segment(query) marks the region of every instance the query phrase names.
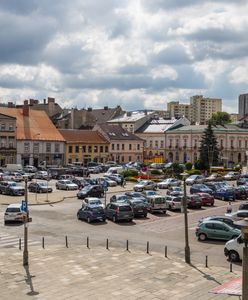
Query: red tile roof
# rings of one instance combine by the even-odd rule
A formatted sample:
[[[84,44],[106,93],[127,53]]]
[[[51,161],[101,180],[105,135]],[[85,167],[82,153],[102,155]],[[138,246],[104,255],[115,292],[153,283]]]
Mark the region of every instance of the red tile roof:
[[[17,140],[35,140],[58,141],[64,141],[63,137],[57,129],[44,111],[41,111],[29,109],[29,115],[27,116],[23,114],[23,108],[14,108],[0,107],[0,113],[8,115],[17,118],[16,122]]]
[[[60,132],[66,141],[71,143],[94,144],[92,143],[99,144],[104,144],[109,143],[98,131],[86,130],[75,130],[69,129],[67,130],[63,129],[59,129]]]

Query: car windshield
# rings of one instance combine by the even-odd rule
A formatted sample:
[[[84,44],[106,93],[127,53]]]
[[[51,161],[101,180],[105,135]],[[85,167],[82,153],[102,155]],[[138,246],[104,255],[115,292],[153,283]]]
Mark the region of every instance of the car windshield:
[[[162,204],[166,203],[166,201],[164,197],[159,197],[161,198],[155,198],[155,202],[154,200],[155,204]]]
[[[138,183],[142,185],[148,184],[146,183],[148,182],[143,180]]]
[[[125,195],[121,195],[123,196],[117,196],[117,200],[128,200],[128,197]]]
[[[38,184],[41,186],[46,187],[47,187],[47,183],[43,182]]]
[[[99,200],[92,200],[88,202],[90,202],[90,204],[94,205],[98,205],[103,203]]]
[[[73,183],[69,180],[64,180],[63,183],[66,184],[70,184]]]
[[[130,211],[133,209],[129,206],[120,206],[119,209],[119,211]]]
[[[81,190],[85,191],[89,191],[91,188],[91,186],[86,186]]]
[[[7,208],[6,211],[7,212],[20,212],[20,208],[10,207],[11,208]]]
[[[181,202],[181,198],[173,198],[172,200],[175,202]]]
[[[156,195],[158,194],[154,191],[150,191],[146,193],[148,194],[146,195],[151,196]]]
[[[12,186],[16,186],[18,185],[14,182],[12,183],[10,183],[9,186],[14,187]]]

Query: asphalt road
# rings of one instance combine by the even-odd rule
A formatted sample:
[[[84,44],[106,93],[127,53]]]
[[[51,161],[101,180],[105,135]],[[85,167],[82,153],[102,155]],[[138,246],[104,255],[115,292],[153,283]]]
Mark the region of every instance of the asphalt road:
[[[108,220],[106,223],[93,223],[89,224],[83,221],[77,220],[76,214],[81,205],[82,201],[74,197],[77,191],[59,191],[55,190],[53,196],[62,197],[67,195],[73,198],[68,198],[64,201],[56,204],[38,206],[30,206],[30,215],[34,221],[29,224],[29,243],[31,248],[33,244],[40,244],[43,236],[45,239],[45,247],[54,244],[61,244],[61,247],[65,247],[65,236],[68,236],[69,247],[75,247],[80,244],[86,244],[86,238],[89,237],[90,247],[97,245],[105,246],[107,237],[109,240],[109,247],[122,247],[124,250],[126,246],[126,240],[129,240],[129,247],[131,251],[136,248],[146,250],[146,244],[149,240],[150,247],[150,251],[164,252],[164,247],[168,246],[168,255],[175,254],[183,257],[184,253],[184,220],[183,215],[179,212],[172,212],[168,211],[166,215],[162,214],[148,214],[148,218],[137,218],[131,223],[122,222],[114,223]],[[214,207],[205,207],[199,210],[190,209],[188,214],[189,228],[189,237],[192,259],[192,261],[201,262],[204,264],[206,255],[208,255],[209,265],[227,266],[228,263],[223,253],[224,246],[225,242],[219,241],[213,241],[199,242],[195,236],[195,230],[199,219],[205,216],[221,214],[225,213],[227,203],[216,199]],[[18,239],[23,237],[23,226],[18,224],[4,226],[3,221],[3,216],[6,206],[0,206],[0,213],[2,221],[0,224],[0,247],[18,247]],[[240,201],[236,201],[233,205],[234,209],[238,206]],[[111,187],[107,196],[107,201],[111,195]],[[160,190],[161,194],[165,194],[166,190]],[[38,199],[43,196],[47,195],[37,195]],[[54,186],[55,182],[53,180],[50,184]],[[1,197],[10,197],[6,196],[1,195]]]

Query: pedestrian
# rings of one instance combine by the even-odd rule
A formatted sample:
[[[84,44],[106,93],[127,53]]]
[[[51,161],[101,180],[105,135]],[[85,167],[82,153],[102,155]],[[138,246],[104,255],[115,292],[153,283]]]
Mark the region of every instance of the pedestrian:
[[[230,201],[227,206],[227,213],[231,213],[232,211],[232,205]]]
[[[122,185],[123,189],[125,187],[126,183],[125,178],[123,178]]]

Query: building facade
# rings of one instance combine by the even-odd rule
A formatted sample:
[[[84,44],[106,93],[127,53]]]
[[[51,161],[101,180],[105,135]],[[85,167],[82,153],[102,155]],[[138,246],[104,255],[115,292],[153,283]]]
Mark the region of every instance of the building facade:
[[[60,130],[61,135],[64,137],[66,143],[65,156],[65,163],[70,164],[76,162],[82,162],[84,166],[89,162],[93,162],[104,163],[108,160],[109,154],[109,145],[110,145],[109,141],[102,136],[99,132],[90,130]]]
[[[12,116],[0,113],[0,166],[3,166],[7,164],[12,164],[16,162],[16,118]]]
[[[191,125],[169,130],[165,133],[166,137],[166,156],[168,159],[168,161],[182,163],[189,161],[195,163],[199,157],[199,152],[202,136],[207,125]],[[248,128],[242,128],[234,124],[229,124],[224,126],[218,125],[212,127],[215,135],[217,139],[220,152],[220,156],[223,166],[230,166],[234,164],[239,163],[243,164],[247,162],[246,152],[248,148]]]
[[[239,108],[238,112],[239,114],[239,118],[243,118],[247,113],[248,115],[248,93],[244,94],[239,95]]]
[[[99,124],[94,127],[94,129],[100,132],[110,143],[109,148],[109,155],[108,160],[115,161],[118,163],[127,163],[131,161],[136,161],[143,162],[143,151],[144,141],[140,138],[134,134],[124,129],[119,125]]]

